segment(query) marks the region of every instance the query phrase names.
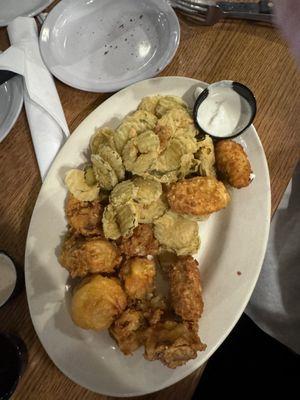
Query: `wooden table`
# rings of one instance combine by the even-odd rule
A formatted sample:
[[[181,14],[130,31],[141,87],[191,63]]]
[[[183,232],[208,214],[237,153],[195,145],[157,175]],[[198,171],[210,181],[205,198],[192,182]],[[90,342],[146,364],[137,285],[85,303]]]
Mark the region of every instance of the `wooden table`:
[[[267,156],[270,172],[272,192],[272,214],[275,211],[289,181],[299,157],[300,109],[299,105],[300,81],[296,66],[278,32],[272,27],[252,24],[239,21],[222,22],[212,27],[202,27],[194,25],[180,18],[182,33],[181,44],[173,61],[161,75],[173,75],[190,77],[210,82],[226,79],[230,79],[242,82],[252,88],[257,97],[258,111],[255,123]],[[16,124],[8,136],[0,146],[0,248],[9,253],[19,265],[23,264],[26,237],[31,215],[41,184],[39,173],[31,140],[25,113],[23,110]],[[29,351],[29,365],[13,399],[26,400],[44,399],[67,400],[103,400],[107,398],[85,390],[68,379],[54,366],[42,347],[34,331],[30,318],[24,291],[17,299],[0,310],[0,330],[9,330],[17,332],[25,341]],[[57,82],[58,90],[70,129],[72,132],[88,114],[104,101],[110,95],[83,92]],[[173,386],[162,391],[142,398],[146,400],[181,399],[190,399],[202,373],[201,368],[190,376]],[[0,50],[5,50],[8,46],[8,39],[6,31],[3,27],[0,31]]]

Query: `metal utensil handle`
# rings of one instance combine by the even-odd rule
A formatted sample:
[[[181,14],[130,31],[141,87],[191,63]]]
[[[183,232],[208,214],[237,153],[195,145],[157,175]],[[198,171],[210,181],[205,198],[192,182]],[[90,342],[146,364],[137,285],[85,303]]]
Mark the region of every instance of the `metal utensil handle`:
[[[0,70],[0,85],[1,85],[12,78],[16,76],[17,74],[13,72],[5,70]]]
[[[272,6],[273,3],[269,0],[261,0],[260,2],[256,3],[237,3],[223,2],[219,2],[216,4],[220,7],[222,11],[227,12],[234,12],[257,13],[272,14],[273,7]]]
[[[254,21],[271,23],[273,22],[273,18],[272,14],[268,14],[249,12],[241,12],[232,11],[228,12],[223,12],[222,18],[226,18],[237,19],[250,20]]]

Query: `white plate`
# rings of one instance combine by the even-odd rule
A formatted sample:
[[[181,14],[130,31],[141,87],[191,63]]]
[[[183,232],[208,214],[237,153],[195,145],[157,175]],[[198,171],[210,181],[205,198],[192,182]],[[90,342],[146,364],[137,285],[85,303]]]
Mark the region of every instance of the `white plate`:
[[[21,111],[23,103],[23,86],[21,77],[14,77],[4,84],[0,85],[0,143],[6,137],[14,125]]]
[[[0,27],[8,25],[12,20],[19,16],[32,16],[36,15],[45,9],[49,5],[55,0],[0,0]]]
[[[96,92],[110,92],[118,90],[133,83],[156,75],[168,65],[174,56],[179,44],[180,28],[176,14],[165,0],[62,0],[50,13],[43,26],[40,36],[40,46],[43,59],[53,75],[65,83],[78,89]]]
[[[182,96],[192,105],[193,101],[193,93],[196,86],[205,84],[192,79],[177,77],[153,79],[138,83],[112,96],[87,117],[71,136],[56,158],[43,185],[34,210],[29,230],[26,249],[25,266],[27,295],[32,320],[36,331],[45,349],[58,368],[72,380],[93,391],[112,396],[135,396],[153,392],[173,384],[190,374],[208,359],[229,333],[239,318],[247,303],[253,290],[259,274],[265,252],[268,235],[270,218],[270,185],[267,163],[261,143],[253,126],[248,129],[239,140],[247,150],[256,177],[252,184],[246,189],[232,191],[232,202],[227,209],[211,216],[209,220],[199,226],[202,243],[198,259],[200,263],[203,283],[205,307],[203,316],[200,321],[200,336],[207,345],[207,350],[200,353],[196,359],[188,362],[185,366],[170,370],[157,361],[151,362],[144,360],[142,348],[131,357],[125,357],[119,350],[107,332],[97,333],[82,330],[73,324],[69,312],[68,273],[58,264],[57,255],[63,233],[67,230],[64,212],[64,203],[67,192],[63,182],[65,172],[70,168],[76,167],[84,162],[89,140],[95,129],[106,124],[115,127],[121,118],[136,108],[142,97],[157,94],[172,94]]]

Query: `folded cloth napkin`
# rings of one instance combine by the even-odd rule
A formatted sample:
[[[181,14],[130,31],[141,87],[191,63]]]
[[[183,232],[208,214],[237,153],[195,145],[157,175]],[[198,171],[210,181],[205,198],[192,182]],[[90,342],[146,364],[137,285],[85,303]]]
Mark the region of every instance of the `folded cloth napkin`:
[[[43,180],[52,162],[61,146],[69,135],[69,131],[61,104],[52,75],[50,74],[41,57],[39,46],[37,25],[34,18],[24,17],[17,17],[7,27],[9,38],[12,46],[0,55],[0,69],[16,72],[24,77],[24,102],[34,147],[42,179]]]

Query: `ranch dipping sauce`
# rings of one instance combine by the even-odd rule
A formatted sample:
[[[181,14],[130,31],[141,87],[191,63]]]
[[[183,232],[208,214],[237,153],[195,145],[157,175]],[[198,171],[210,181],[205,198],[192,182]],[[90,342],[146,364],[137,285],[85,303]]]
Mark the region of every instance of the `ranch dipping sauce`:
[[[194,121],[201,130],[215,138],[228,138],[237,136],[250,126],[256,114],[256,102],[251,90],[239,83],[230,81],[221,81],[208,86],[205,90],[197,88],[194,95],[197,96],[194,111]]]
[[[0,252],[0,307],[8,301],[14,290],[16,285],[17,277],[16,270],[13,261],[4,253]]]

